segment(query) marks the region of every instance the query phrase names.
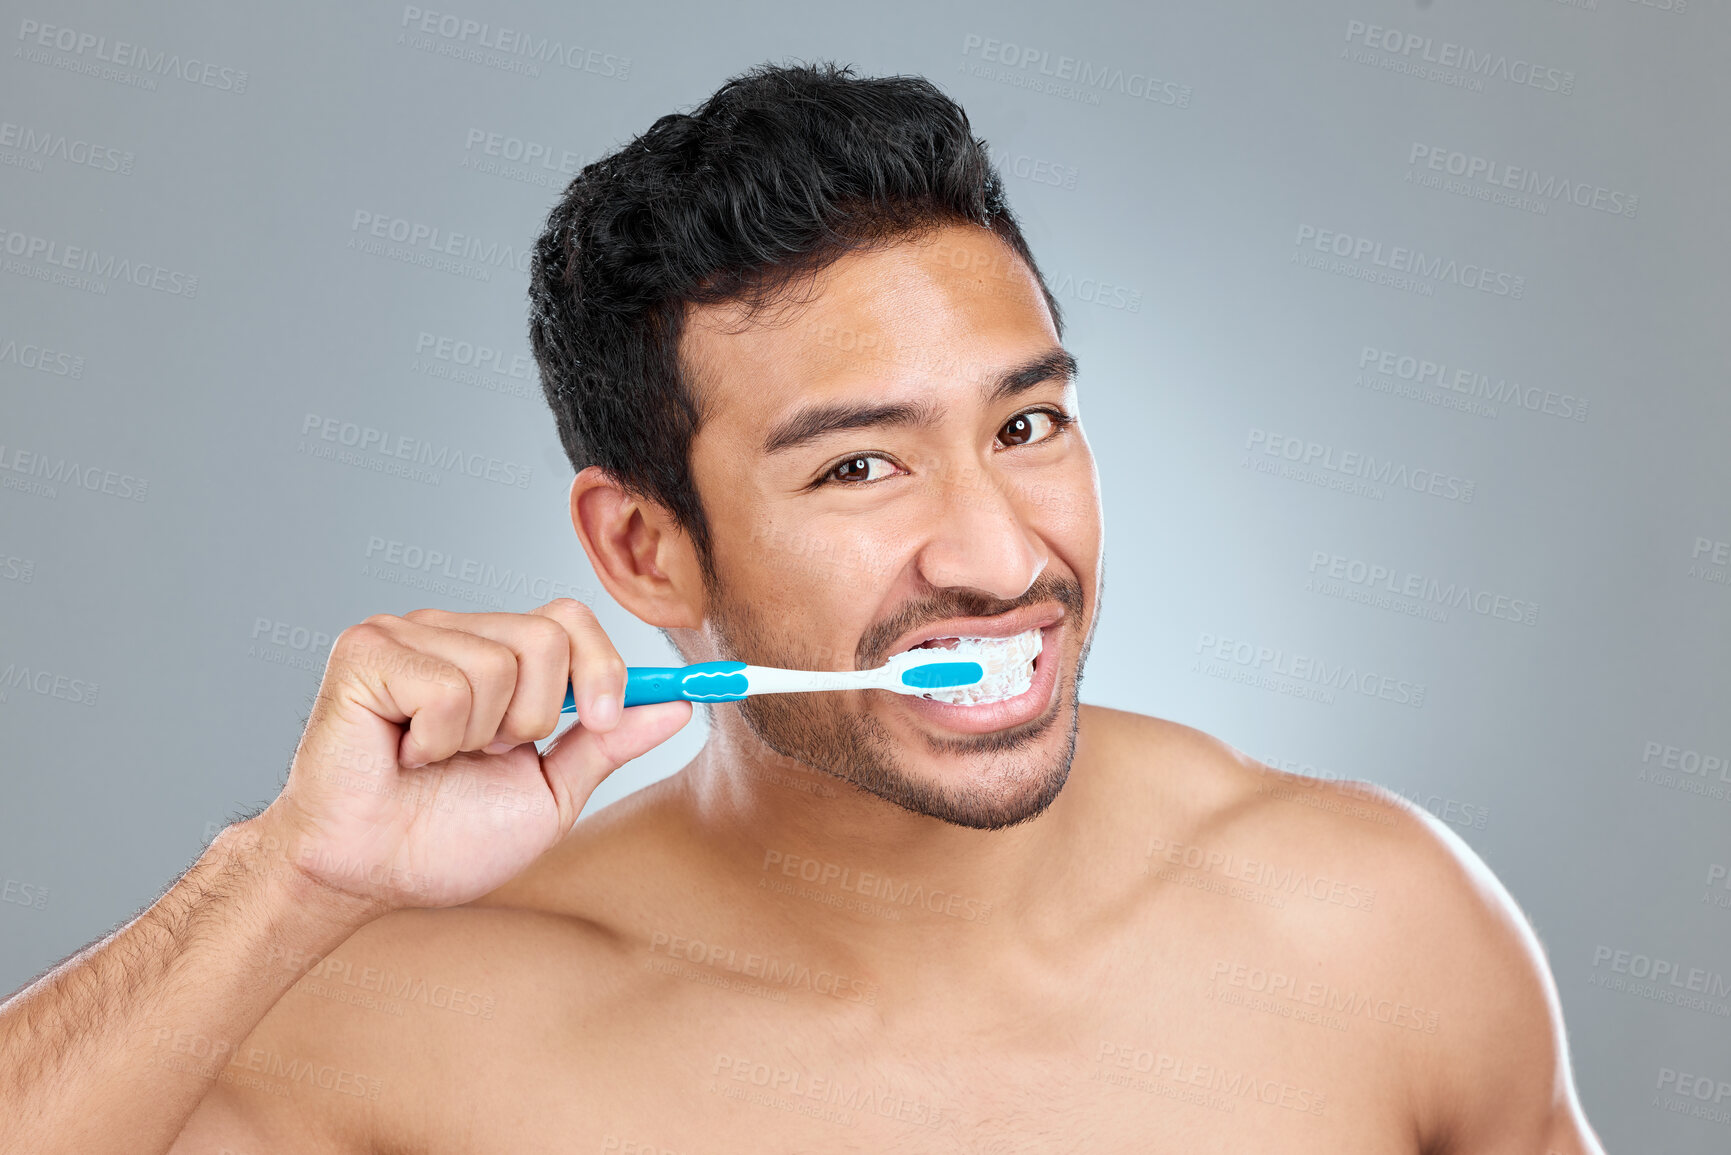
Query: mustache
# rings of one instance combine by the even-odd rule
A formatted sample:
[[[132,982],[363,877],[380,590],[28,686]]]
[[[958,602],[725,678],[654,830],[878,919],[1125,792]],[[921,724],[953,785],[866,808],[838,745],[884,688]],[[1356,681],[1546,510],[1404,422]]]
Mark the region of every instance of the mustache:
[[[889,647],[899,638],[926,625],[960,617],[997,617],[1024,607],[1058,602],[1064,609],[1066,620],[1079,619],[1085,606],[1081,583],[1065,576],[1052,574],[1048,571],[1037,577],[1025,595],[1017,599],[1005,601],[965,590],[948,591],[907,605],[890,618],[866,631],[856,649],[855,660],[857,669],[875,668],[887,660]]]

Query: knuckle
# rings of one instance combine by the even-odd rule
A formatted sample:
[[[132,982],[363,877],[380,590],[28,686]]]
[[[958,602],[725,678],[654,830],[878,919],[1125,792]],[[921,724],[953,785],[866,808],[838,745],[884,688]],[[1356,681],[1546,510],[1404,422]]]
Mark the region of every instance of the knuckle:
[[[567,597],[561,597],[548,604],[549,608],[569,618],[580,621],[595,622],[597,618],[593,610],[586,604],[573,598]]]
[[[537,709],[529,722],[530,738],[536,740],[549,736],[557,729],[561,718],[560,704],[551,702]]]
[[[467,710],[472,699],[473,692],[469,680],[457,667],[446,664],[440,672],[442,676],[430,679],[428,693],[432,708],[437,714],[448,714]]]
[[[352,625],[340,632],[332,647],[332,654],[342,665],[357,665],[377,655],[383,648],[394,644],[386,623],[377,620],[382,614]]]
[[[569,650],[570,638],[564,626],[551,618],[532,614],[530,620],[533,624],[529,641],[534,647],[547,651]]]
[[[537,741],[551,734],[557,727],[560,715],[557,705],[550,703],[539,703],[531,706],[527,704],[514,708],[501,728],[501,735],[517,741]]]
[[[626,681],[628,674],[627,664],[616,654],[604,656],[597,656],[586,665],[585,679],[589,685],[599,690],[621,691]]]
[[[525,655],[525,664],[531,668],[543,669],[556,674],[563,680],[569,677],[571,658],[571,651],[567,640],[561,639],[553,639],[543,643],[539,643],[527,648]]]
[[[517,659],[513,653],[501,646],[488,648],[476,663],[475,674],[479,685],[492,689],[499,688],[509,689],[517,681]]]
[[[568,663],[572,640],[563,626],[547,617],[535,616],[530,619],[538,624],[527,629],[518,639],[525,661],[552,664]]]

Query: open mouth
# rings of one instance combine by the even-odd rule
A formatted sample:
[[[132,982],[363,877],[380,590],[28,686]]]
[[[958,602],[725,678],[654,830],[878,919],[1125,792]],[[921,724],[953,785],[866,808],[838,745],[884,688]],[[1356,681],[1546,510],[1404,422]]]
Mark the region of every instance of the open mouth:
[[[957,659],[979,661],[985,672],[981,680],[970,686],[928,690],[917,696],[947,703],[968,706],[982,705],[1015,697],[1027,692],[1032,682],[1034,661],[1043,646],[1043,631],[1037,627],[1009,637],[982,637],[960,636],[929,639],[910,649],[945,649]]]

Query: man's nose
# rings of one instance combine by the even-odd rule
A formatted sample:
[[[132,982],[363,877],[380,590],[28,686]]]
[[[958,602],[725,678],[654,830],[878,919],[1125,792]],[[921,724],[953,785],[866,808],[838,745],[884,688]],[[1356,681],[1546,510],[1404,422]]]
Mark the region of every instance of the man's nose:
[[[935,483],[917,566],[923,579],[936,588],[974,588],[1006,602],[1023,596],[1048,563],[1049,554],[1010,488],[982,470]]]

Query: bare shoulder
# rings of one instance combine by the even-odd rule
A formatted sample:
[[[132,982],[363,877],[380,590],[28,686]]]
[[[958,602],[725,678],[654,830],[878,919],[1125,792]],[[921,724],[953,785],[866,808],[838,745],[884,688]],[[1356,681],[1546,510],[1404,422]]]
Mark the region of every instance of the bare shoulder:
[[[286,948],[269,950],[265,967],[288,990],[246,1039],[239,1041],[175,1148],[340,1152],[435,1149],[439,1136],[473,1122],[487,1102],[509,1101],[525,1055],[604,1053],[581,1028],[641,997],[643,975],[632,965],[630,933],[614,916],[631,908],[629,855],[620,845],[655,827],[653,799],[647,798],[585,818],[569,838],[508,885],[464,907],[396,911],[367,924],[322,958]]]
[[[271,982],[293,984],[248,1037],[234,1044],[210,1091],[182,1134],[180,1150],[215,1150],[239,1137],[277,1151],[368,1152],[379,1149],[427,1149],[438,1129],[486,1095],[509,1089],[488,1085],[510,1068],[512,1055],[553,1045],[565,996],[605,1001],[624,970],[615,964],[621,952],[606,929],[582,920],[524,909],[461,907],[399,911],[374,920],[323,957],[284,948],[267,953]],[[584,976],[581,985],[562,984],[547,972],[554,964],[559,972]],[[436,1089],[462,1088],[456,1097]]]
[[[1095,725],[1103,780],[1145,830],[1143,851],[1150,865],[1196,886],[1217,886],[1252,901],[1225,905],[1297,974],[1315,975],[1366,995],[1364,1014],[1402,1029],[1384,1033],[1401,1042],[1388,1053],[1404,1069],[1413,1119],[1433,1150],[1469,1152],[1510,1150],[1596,1151],[1574,1097],[1559,1002],[1543,946],[1513,897],[1481,857],[1444,822],[1390,791],[1365,781],[1326,781],[1279,771],[1195,727],[1132,713],[1089,708],[1084,725]]]

